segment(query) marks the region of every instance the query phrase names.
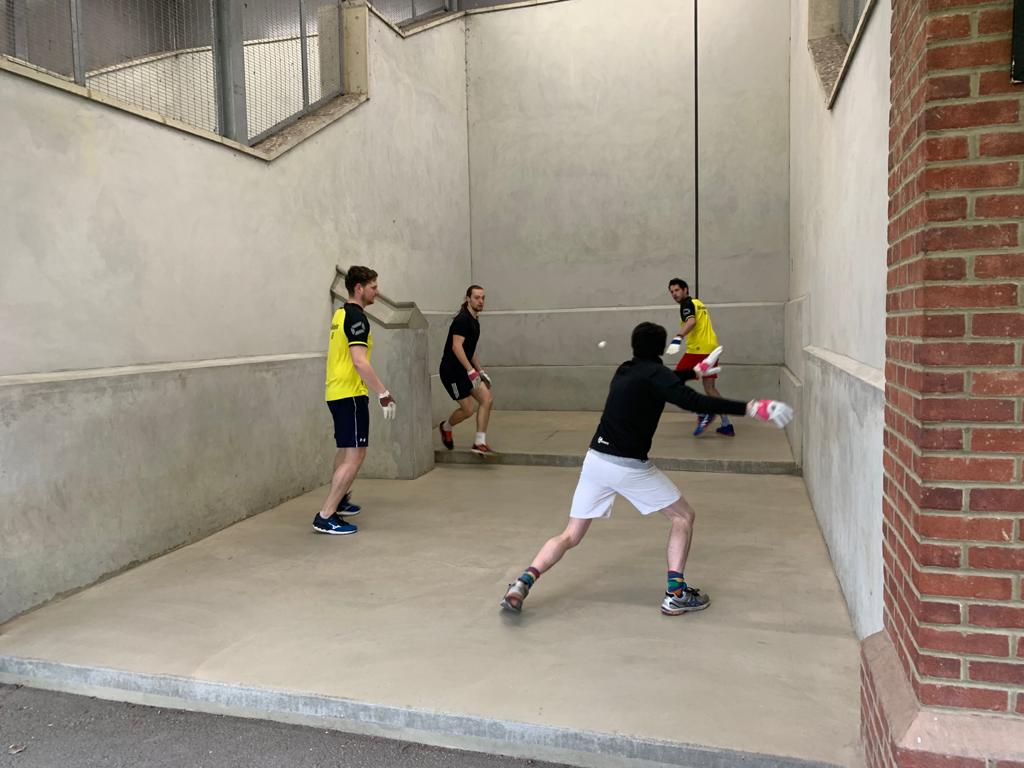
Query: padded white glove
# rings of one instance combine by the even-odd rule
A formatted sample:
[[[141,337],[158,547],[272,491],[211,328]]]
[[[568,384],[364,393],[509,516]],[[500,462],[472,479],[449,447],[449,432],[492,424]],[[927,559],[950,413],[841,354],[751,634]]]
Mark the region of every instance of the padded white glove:
[[[481,374],[477,370],[473,369],[469,371],[468,376],[470,382],[474,390],[482,383]]]
[[[785,427],[793,418],[793,409],[783,402],[771,400],[753,400],[747,404],[747,416],[765,422],[770,422],[779,428]]]
[[[721,371],[721,367],[716,365],[724,347],[719,346],[703,360],[698,363],[693,369],[698,380],[710,375],[716,375]]]
[[[492,382],[490,376],[483,370],[479,370],[479,376],[483,383],[490,389],[492,388]]]
[[[680,351],[683,341],[682,337],[677,335],[671,341],[668,345],[665,351],[665,355],[675,355]]]
[[[387,420],[394,419],[396,415],[397,403],[393,396],[387,390],[383,394],[379,395],[379,403],[382,408],[384,417]]]

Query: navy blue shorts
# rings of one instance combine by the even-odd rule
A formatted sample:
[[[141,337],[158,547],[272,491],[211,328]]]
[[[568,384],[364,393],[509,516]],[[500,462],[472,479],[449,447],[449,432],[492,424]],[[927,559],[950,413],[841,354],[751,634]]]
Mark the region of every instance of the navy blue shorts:
[[[333,417],[335,442],[338,448],[362,448],[368,446],[369,420],[369,396],[359,396],[328,401],[327,404]]]

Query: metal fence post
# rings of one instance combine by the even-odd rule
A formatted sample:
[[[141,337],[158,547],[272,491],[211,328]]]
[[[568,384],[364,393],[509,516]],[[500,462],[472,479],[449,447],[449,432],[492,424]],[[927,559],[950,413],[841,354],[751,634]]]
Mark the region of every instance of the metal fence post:
[[[214,10],[214,30],[213,51],[219,131],[221,135],[243,144],[248,144],[243,24],[243,4],[229,0],[213,0]]]
[[[13,51],[15,58],[25,61],[29,61],[26,0],[12,0],[12,20],[14,36],[14,47]]]
[[[69,6],[71,33],[73,68],[74,81],[78,84],[83,86],[86,84],[84,54],[82,39],[81,12],[80,0],[69,0]]]
[[[301,68],[302,87],[303,109],[308,108],[310,103],[309,94],[309,78],[307,32],[304,0],[298,0],[300,46]]]

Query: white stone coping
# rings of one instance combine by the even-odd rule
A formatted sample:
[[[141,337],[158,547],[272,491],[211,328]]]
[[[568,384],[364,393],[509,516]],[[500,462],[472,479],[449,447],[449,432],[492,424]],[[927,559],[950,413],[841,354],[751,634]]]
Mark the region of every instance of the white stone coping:
[[[884,393],[885,387],[885,377],[883,371],[839,353],[816,346],[810,345],[803,348],[805,352],[813,358],[820,360],[838,369]]]
[[[37,373],[15,374],[0,376],[0,387],[95,379],[135,375],[141,375],[244,365],[255,365],[316,359],[326,359],[326,353],[314,352],[212,359],[167,363],[161,363]]]

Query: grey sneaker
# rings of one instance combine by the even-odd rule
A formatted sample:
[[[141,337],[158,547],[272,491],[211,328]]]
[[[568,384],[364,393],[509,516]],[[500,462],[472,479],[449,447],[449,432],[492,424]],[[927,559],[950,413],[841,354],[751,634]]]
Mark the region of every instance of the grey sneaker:
[[[501,608],[517,613],[521,612],[522,604],[529,592],[530,586],[521,580],[517,580],[515,583],[510,585],[501,603]]]
[[[699,589],[687,587],[680,596],[666,594],[661,606],[661,612],[665,615],[679,615],[689,612],[699,611],[707,608],[711,600],[707,594],[701,593]]]

